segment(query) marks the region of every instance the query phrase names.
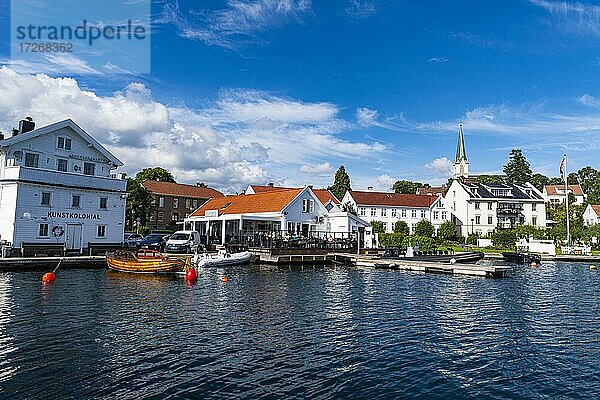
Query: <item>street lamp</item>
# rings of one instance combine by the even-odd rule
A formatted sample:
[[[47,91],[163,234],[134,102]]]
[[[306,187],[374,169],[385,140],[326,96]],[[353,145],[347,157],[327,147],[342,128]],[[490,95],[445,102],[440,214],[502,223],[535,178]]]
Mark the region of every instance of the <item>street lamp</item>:
[[[472,231],[471,234],[474,234],[474,220],[475,219],[471,218]]]

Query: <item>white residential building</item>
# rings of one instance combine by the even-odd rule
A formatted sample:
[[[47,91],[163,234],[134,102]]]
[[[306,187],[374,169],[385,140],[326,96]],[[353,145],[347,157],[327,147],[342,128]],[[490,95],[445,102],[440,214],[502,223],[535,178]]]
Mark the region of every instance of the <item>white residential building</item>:
[[[565,199],[565,185],[546,185],[543,189],[543,193],[547,202],[554,204],[563,203],[564,205]],[[579,205],[583,204],[586,198],[585,194],[582,189],[580,185],[568,185],[569,193],[572,193],[575,199],[574,205]]]
[[[491,233],[498,228],[511,228],[518,224],[525,224],[545,228],[546,224],[546,214],[544,197],[542,193],[529,183],[524,185],[498,184],[488,185],[473,183],[464,183],[454,179],[445,197],[446,204],[450,207],[459,235],[466,236],[473,233],[484,235]]]
[[[13,131],[12,137],[0,141],[0,239],[10,243],[16,248],[21,247],[22,243],[64,243],[68,250],[82,251],[90,243],[119,243],[123,241],[126,189],[126,181],[111,177],[111,173],[122,163],[75,123],[69,119],[36,129],[32,119],[20,120],[20,129]]]
[[[359,191],[349,190],[345,195],[342,201],[344,205],[350,205],[356,210],[359,217],[370,223],[375,220],[383,222],[386,234],[393,232],[394,224],[398,221],[405,221],[409,227],[411,235],[413,233],[417,223],[422,220],[426,220],[431,222],[436,230],[444,222],[450,220],[451,217],[449,208],[447,208],[441,196],[431,195],[404,194],[370,191]]]
[[[588,204],[583,214],[583,217],[584,225],[589,226],[597,224],[600,224],[600,205],[594,205]]]

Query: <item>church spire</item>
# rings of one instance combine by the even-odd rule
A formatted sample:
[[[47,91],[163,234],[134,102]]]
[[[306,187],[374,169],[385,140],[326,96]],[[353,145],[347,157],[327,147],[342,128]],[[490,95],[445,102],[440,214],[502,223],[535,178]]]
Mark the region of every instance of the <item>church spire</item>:
[[[454,178],[464,177],[468,177],[468,169],[469,165],[467,157],[465,148],[463,132],[462,127],[462,123],[459,126],[459,134],[457,148],[455,157],[454,168]]]

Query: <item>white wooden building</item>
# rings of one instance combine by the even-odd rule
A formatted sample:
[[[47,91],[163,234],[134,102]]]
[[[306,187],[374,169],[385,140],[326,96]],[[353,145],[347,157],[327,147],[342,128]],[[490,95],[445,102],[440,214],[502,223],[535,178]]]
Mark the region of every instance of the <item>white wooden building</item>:
[[[67,249],[81,251],[91,243],[119,243],[123,241],[126,192],[126,181],[111,176],[115,168],[122,166],[121,162],[74,122],[69,119],[36,129],[34,123],[29,119],[20,122],[20,129],[13,131],[12,137],[0,140],[0,240],[10,243],[17,249],[24,243],[64,243]]]
[[[425,195],[392,193],[371,191],[359,191],[351,190],[346,192],[342,204],[351,206],[357,211],[358,217],[370,223],[376,220],[384,223],[385,233],[392,233],[394,225],[397,221],[403,221],[407,223],[412,234],[418,222],[422,220],[430,221],[434,227],[436,231],[443,222],[450,220],[450,211],[446,206],[441,196],[435,195]]]
[[[565,185],[546,185],[543,189],[543,193],[545,197],[547,202],[554,204],[565,203]],[[582,189],[580,185],[568,185],[569,194],[573,194],[574,198],[574,205],[580,205],[584,203],[586,198],[585,194]]]
[[[583,214],[583,219],[584,225],[589,226],[593,225],[600,224],[600,205],[596,205],[588,204]]]
[[[451,208],[454,222],[460,235],[465,237],[471,234],[487,235],[499,228],[511,228],[518,224],[529,225],[544,228],[546,224],[545,199],[542,193],[529,183],[524,185],[502,184],[492,184],[488,185],[473,183],[464,183],[454,179],[445,197],[446,204]]]

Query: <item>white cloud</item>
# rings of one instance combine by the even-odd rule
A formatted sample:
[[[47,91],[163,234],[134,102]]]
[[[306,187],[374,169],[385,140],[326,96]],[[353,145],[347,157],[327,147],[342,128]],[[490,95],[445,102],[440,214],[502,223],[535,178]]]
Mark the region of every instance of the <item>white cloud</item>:
[[[374,2],[368,1],[350,0],[349,6],[345,9],[345,13],[349,16],[353,18],[363,18],[368,17],[372,15],[377,11]]]
[[[318,166],[323,172],[330,159],[350,159],[359,154],[365,159],[378,158],[389,149],[386,145],[376,142],[354,142],[340,136],[355,125],[339,118],[337,106],[329,103],[309,103],[273,96],[265,92],[246,90],[223,91],[217,100],[202,109],[193,109],[182,106],[170,107],[155,100],[145,84],[132,82],[122,90],[107,96],[101,96],[90,90],[84,90],[74,78],[55,78],[42,74],[35,75],[18,73],[7,67],[0,67],[0,127],[7,131],[23,116],[32,116],[39,127],[70,117],[96,138],[124,162],[127,172],[133,173],[145,167],[159,165],[172,170],[177,179],[186,182],[202,181],[225,190],[237,191],[249,183],[276,181],[291,177],[304,165]]]
[[[333,171],[332,165],[328,162],[317,164],[305,164],[299,167],[299,172],[310,175],[331,175]]]
[[[429,163],[424,166],[438,176],[447,177],[451,176],[453,172],[453,165],[452,161],[445,157],[440,157],[442,158],[437,158],[433,160]]]
[[[548,12],[552,18],[551,22],[555,26],[567,32],[573,33],[599,35],[600,33],[600,6],[594,5],[589,5],[577,2],[538,0],[530,0],[530,3]]]
[[[389,190],[394,184],[394,183],[398,180],[394,178],[387,174],[383,174],[383,175],[378,176],[376,180],[379,185],[379,186],[384,188],[384,190]]]
[[[203,10],[199,12],[192,10],[184,15],[177,2],[165,5],[161,22],[175,25],[179,31],[179,35],[188,39],[199,40],[209,44],[231,49],[235,49],[242,45],[260,41],[259,34],[270,29],[277,29],[289,21],[301,21],[303,16],[311,11],[311,0],[258,0],[253,2],[245,0],[228,0],[226,8],[210,11]]]
[[[375,124],[377,120],[378,116],[378,112],[365,107],[357,108],[356,114],[357,120],[360,125],[366,127]]]
[[[444,63],[448,62],[448,57],[433,57],[427,60],[428,63]]]
[[[588,94],[584,94],[577,99],[578,102],[584,105],[594,107],[599,107],[600,105],[600,99]]]

